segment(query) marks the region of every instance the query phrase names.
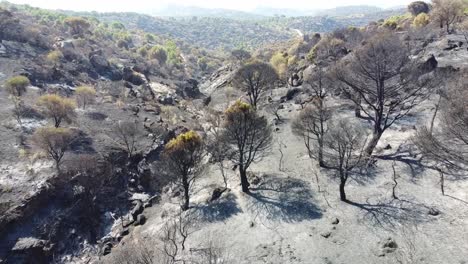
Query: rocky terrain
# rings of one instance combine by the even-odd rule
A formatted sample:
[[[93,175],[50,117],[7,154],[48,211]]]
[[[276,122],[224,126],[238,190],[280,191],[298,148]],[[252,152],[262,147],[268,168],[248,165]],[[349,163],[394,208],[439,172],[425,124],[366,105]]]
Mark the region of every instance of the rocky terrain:
[[[431,134],[452,142],[443,132],[466,139],[466,90],[468,86],[468,31],[466,14],[461,13],[452,30],[440,29],[436,21],[437,7],[427,15],[431,21],[419,26],[414,14],[389,17],[400,12],[385,15],[370,11],[365,17],[343,19],[338,8],[335,17],[287,17],[265,18],[253,23],[249,20],[210,17],[165,19],[137,14],[108,14],[53,11],[1,2],[0,11],[0,263],[328,263],[438,263],[459,264],[468,262],[468,194],[466,142],[461,141],[428,147],[418,140],[429,126]],[[365,97],[367,90],[360,94],[361,116],[357,116],[357,99],[346,78],[363,68],[353,67],[372,45],[392,50],[392,61],[401,59],[405,66],[395,68],[397,78],[390,77],[388,88],[404,84],[383,107],[393,109],[387,114],[398,116],[378,139],[370,155],[362,154],[375,134],[373,115],[366,115],[379,96]],[[330,154],[334,143],[344,139],[337,137],[325,144],[325,164],[321,164],[315,154],[319,146],[313,143],[310,151],[297,130],[298,118],[308,110],[325,106],[332,113],[328,129],[333,132],[345,123],[362,128],[364,145],[349,152],[357,166],[347,170],[346,199],[340,196],[339,185],[345,169],[333,168],[337,157]],[[257,118],[264,134],[272,133],[266,151],[247,168],[248,192],[241,180],[243,163],[236,160],[236,144],[226,144],[236,106]],[[68,140],[65,136],[44,148],[39,136],[44,129],[72,135],[58,161],[51,150]],[[60,124],[43,105],[48,96],[56,96],[72,108]],[[260,93],[259,101],[252,101],[253,92],[246,92],[242,78],[256,78],[269,89]],[[261,80],[261,74],[250,76],[240,74],[248,67],[265,70],[270,79]],[[177,173],[188,150],[192,155],[190,169]],[[447,131],[448,114],[462,119]],[[382,60],[378,47],[370,62]],[[246,43],[252,52],[234,48]],[[193,181],[185,187],[183,172]],[[91,97],[83,97],[83,90],[91,91]],[[215,51],[220,46],[230,50]],[[387,60],[382,67],[393,64]]]

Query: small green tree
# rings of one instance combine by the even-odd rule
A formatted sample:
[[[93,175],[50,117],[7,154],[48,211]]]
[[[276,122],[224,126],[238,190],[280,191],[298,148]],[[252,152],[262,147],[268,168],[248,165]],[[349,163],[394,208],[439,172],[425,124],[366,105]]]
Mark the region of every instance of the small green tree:
[[[231,146],[233,153],[230,157],[233,163],[238,166],[242,187],[242,191],[248,193],[250,184],[249,184],[247,176],[247,170],[252,163],[259,162],[267,153],[271,147],[272,137],[272,130],[265,117],[259,116],[252,106],[246,103],[239,101],[237,101],[225,111],[225,117],[226,115],[222,138]]]
[[[37,104],[43,114],[47,117],[53,119],[55,128],[58,128],[63,121],[70,123],[72,122],[76,115],[75,111],[76,107],[75,101],[71,99],[65,98],[55,94],[49,94],[41,96],[38,100]]]
[[[190,199],[190,191],[196,178],[201,174],[202,168],[201,163],[204,156],[204,151],[202,138],[194,131],[188,131],[188,132],[181,134],[168,142],[165,146],[163,153],[163,163],[167,173],[168,173],[174,177],[179,185],[184,189],[184,202],[182,206],[182,210],[186,211],[189,207]]]
[[[27,86],[29,86],[30,82],[28,78],[24,76],[14,76],[6,81],[5,86],[5,87],[7,91],[10,95],[15,96],[21,97],[26,91]]]
[[[158,46],[153,46],[149,51],[148,53],[150,58],[152,59],[156,59],[159,63],[159,64],[163,65],[167,62],[168,56],[166,51],[162,46],[156,45]]]
[[[413,21],[413,25],[417,27],[423,27],[430,23],[429,19],[429,16],[425,13],[421,13],[415,17]]]

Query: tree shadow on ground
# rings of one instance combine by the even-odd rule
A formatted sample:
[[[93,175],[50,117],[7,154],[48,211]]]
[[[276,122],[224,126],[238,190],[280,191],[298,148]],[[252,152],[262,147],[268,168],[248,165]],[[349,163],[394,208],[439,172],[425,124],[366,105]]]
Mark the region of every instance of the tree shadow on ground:
[[[371,202],[367,199],[366,203],[361,203],[350,201],[348,203],[359,208],[364,211],[364,216],[363,214],[360,220],[385,229],[389,231],[393,231],[402,225],[414,225],[434,220],[435,218],[429,214],[430,207],[426,205],[404,199],[386,199],[378,200],[375,202]]]
[[[395,161],[401,162],[407,165],[408,168],[413,178],[417,177],[423,173],[426,168],[426,166],[422,163],[422,159],[419,157],[409,149],[403,150],[400,146],[394,153],[382,155],[377,155],[375,156],[377,159]]]
[[[264,217],[268,220],[291,222],[298,222],[307,220],[320,218],[322,216],[321,209],[315,204],[313,195],[308,183],[299,179],[281,177],[268,175],[264,177],[259,185],[254,188],[251,188],[250,199],[247,206],[249,210],[257,214],[257,216]]]
[[[196,215],[200,221],[207,222],[213,222],[224,221],[233,216],[243,211],[237,206],[236,197],[233,193],[230,193],[210,203],[194,206],[193,208]]]

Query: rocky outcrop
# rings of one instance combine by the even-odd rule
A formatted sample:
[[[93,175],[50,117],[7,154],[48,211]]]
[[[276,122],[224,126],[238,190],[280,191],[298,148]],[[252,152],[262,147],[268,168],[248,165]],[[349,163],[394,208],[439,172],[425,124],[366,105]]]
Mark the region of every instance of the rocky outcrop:
[[[102,51],[96,51],[98,52],[94,52],[89,55],[89,61],[96,71],[98,73],[102,76],[103,76],[113,81],[117,81],[122,79],[122,74],[119,69],[113,65],[110,64],[107,60],[102,54]]]
[[[42,240],[36,238],[30,237],[19,238],[18,240],[12,249],[13,256],[8,259],[12,263],[47,263],[49,252],[52,247],[48,241]]]
[[[197,98],[202,95],[199,89],[199,83],[197,80],[193,79],[189,79],[179,84],[176,90],[176,94],[183,98]]]

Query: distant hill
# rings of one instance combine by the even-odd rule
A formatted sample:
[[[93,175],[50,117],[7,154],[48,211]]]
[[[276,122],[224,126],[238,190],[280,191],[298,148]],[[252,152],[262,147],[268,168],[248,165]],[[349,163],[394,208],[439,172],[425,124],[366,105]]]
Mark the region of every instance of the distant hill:
[[[144,13],[154,16],[165,17],[191,17],[195,16],[200,17],[213,17],[222,18],[239,19],[243,20],[248,19],[260,19],[264,16],[257,14],[253,13],[234,10],[226,9],[213,9],[190,6],[169,5],[157,10],[152,10]]]
[[[340,28],[350,26],[363,26],[373,21],[404,13],[405,9],[391,10],[383,10],[379,8],[370,6],[350,6],[318,11],[300,11],[278,9],[277,11],[290,15],[281,15],[271,16],[245,12],[220,9],[209,9],[194,7],[185,7],[171,6],[166,10],[157,11],[169,16],[154,16],[137,13],[109,13],[87,12],[58,11],[68,15],[91,17],[107,23],[122,22],[128,30],[141,30],[168,38],[182,41],[191,45],[213,50],[219,49],[230,50],[241,47],[253,50],[268,44],[286,41],[303,33],[328,32]],[[312,14],[316,12],[320,15],[313,16],[303,14]],[[275,11],[270,9],[266,14]]]

